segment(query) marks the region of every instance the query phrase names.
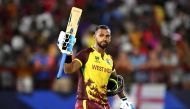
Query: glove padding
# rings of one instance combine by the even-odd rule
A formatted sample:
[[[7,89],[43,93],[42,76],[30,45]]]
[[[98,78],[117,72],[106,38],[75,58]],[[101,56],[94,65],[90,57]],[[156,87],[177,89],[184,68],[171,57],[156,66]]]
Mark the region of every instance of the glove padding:
[[[126,99],[125,100],[121,100],[121,102],[120,109],[135,109],[133,104]]]
[[[75,37],[71,35],[67,35],[64,31],[61,31],[59,35],[57,45],[59,49],[62,53],[67,53],[65,54],[71,55],[72,54],[72,50],[74,45],[76,41],[76,38]]]

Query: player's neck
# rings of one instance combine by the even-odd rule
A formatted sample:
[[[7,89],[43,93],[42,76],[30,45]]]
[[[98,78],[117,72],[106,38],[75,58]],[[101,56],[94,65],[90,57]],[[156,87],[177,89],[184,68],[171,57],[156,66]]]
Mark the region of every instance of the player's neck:
[[[96,44],[94,46],[95,50],[101,54],[102,55],[104,55],[105,50],[100,47]]]

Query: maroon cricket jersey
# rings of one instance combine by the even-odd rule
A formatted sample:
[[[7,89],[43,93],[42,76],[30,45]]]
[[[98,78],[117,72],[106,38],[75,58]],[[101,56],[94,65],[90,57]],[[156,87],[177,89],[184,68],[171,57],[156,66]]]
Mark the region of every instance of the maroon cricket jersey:
[[[74,60],[78,61],[81,65],[82,66],[80,70],[79,77],[78,87],[77,94],[77,99],[80,100],[88,100],[96,102],[102,104],[106,104],[107,102],[107,95],[106,97],[107,92],[107,88],[108,80],[112,72],[113,66],[113,61],[110,55],[105,53],[103,57],[100,56],[102,55],[93,48],[88,48],[79,52]]]

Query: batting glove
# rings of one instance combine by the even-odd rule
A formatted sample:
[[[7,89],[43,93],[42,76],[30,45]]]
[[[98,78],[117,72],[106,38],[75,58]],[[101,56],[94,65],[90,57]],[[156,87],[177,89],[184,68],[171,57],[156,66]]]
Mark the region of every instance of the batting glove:
[[[120,109],[135,109],[133,104],[126,99],[128,98],[122,98],[121,102]]]
[[[64,31],[61,31],[59,35],[57,45],[59,49],[62,53],[67,53],[65,54],[71,55],[72,54],[72,50],[74,45],[76,41],[76,38],[75,37],[71,35],[67,35]]]

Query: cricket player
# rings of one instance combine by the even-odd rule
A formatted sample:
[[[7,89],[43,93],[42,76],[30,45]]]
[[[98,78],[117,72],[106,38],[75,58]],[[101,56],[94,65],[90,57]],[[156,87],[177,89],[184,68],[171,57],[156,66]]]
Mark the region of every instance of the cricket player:
[[[105,25],[98,25],[96,29],[94,35],[95,43],[92,47],[82,50],[76,55],[75,59],[72,60],[72,53],[67,55],[66,60],[64,65],[64,69],[65,73],[70,74],[75,73],[80,70],[79,77],[78,87],[77,94],[77,100],[75,105],[75,109],[110,109],[110,106],[107,99],[108,91],[108,83],[110,79],[111,76],[117,78],[112,80],[117,82],[116,87],[118,88],[114,89],[113,93],[117,94],[121,99],[121,104],[120,109],[133,109],[131,104],[127,101],[127,98],[125,93],[123,89],[123,81],[122,83],[121,81],[119,86],[118,76],[115,71],[113,61],[111,56],[105,52],[106,47],[110,44],[111,40],[111,31],[109,27]],[[62,50],[63,52],[63,44],[65,40],[65,32],[61,31],[58,40],[58,46],[61,52]],[[122,78],[119,79],[122,81]]]

